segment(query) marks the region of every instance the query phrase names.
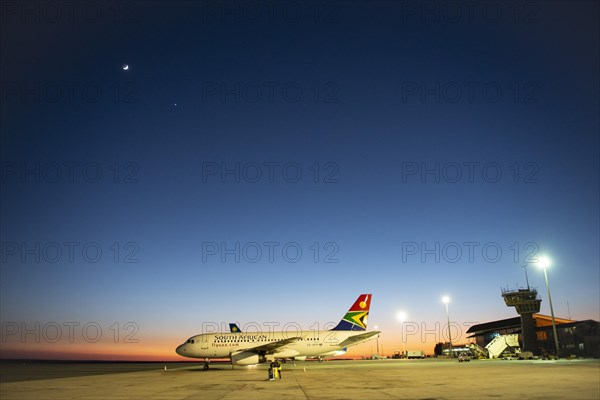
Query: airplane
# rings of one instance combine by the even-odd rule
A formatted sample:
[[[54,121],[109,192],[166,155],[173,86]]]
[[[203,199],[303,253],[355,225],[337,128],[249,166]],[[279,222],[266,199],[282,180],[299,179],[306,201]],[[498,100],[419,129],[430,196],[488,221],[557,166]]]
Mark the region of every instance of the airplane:
[[[176,348],[176,353],[184,357],[205,359],[204,370],[208,369],[210,360],[214,358],[222,359],[227,357],[233,365],[253,365],[277,359],[315,357],[343,354],[346,348],[368,341],[380,333],[380,331],[366,331],[368,316],[372,294],[361,294],[336,327],[330,330],[301,332],[295,336],[287,332],[259,332],[245,333],[241,332],[211,333],[200,334],[190,337],[187,341]]]

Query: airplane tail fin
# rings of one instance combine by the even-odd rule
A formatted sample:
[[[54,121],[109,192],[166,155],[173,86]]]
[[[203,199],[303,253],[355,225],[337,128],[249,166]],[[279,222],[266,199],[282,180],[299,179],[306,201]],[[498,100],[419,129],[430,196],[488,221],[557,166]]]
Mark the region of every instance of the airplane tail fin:
[[[229,323],[230,331],[232,333],[239,333],[243,332],[241,330],[236,323]]]
[[[370,305],[372,294],[361,294],[336,327],[331,330],[342,330],[346,331],[351,330],[363,331],[366,330]]]

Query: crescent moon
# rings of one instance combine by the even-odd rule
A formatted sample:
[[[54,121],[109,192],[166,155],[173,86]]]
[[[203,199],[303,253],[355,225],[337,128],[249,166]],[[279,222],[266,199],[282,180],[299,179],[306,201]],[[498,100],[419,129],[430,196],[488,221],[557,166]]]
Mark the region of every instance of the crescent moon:
[[[129,68],[130,67],[126,64],[124,64],[122,68],[124,69],[122,70],[128,70]]]

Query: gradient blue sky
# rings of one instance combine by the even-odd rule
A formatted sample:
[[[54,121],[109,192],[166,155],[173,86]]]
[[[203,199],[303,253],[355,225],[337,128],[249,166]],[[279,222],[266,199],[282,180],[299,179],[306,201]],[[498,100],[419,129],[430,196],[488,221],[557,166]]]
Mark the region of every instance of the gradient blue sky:
[[[578,319],[600,319],[599,274],[599,57],[598,2],[482,3],[468,14],[471,2],[457,2],[454,10],[442,2],[285,3],[273,9],[268,3],[166,2],[103,3],[99,18],[65,17],[52,22],[40,11],[35,21],[11,8],[3,13],[1,72],[2,79],[1,310],[3,323],[97,322],[106,333],[113,322],[137,324],[139,343],[110,348],[113,355],[170,357],[179,342],[201,330],[202,322],[295,322],[308,329],[314,323],[337,322],[359,293],[374,293],[370,321],[383,330],[381,342],[396,345],[400,331],[395,314],[405,309],[409,320],[427,329],[446,322],[441,295],[450,295],[452,320],[460,324],[514,316],[500,298],[500,287],[526,285],[522,265],[532,249],[553,259],[549,275],[556,315]],[[257,262],[203,253],[212,243],[243,246],[253,242],[279,242],[272,264],[265,253]],[[37,245],[42,248],[67,242],[80,242],[72,262],[65,253],[55,264],[18,251]],[[263,165],[260,181],[206,174],[208,166]],[[405,253],[412,243],[429,248],[460,243],[464,252],[454,262],[428,255]],[[52,344],[13,339],[3,344],[4,356],[51,349]],[[462,178],[408,175],[411,167],[435,168],[451,173],[454,165],[462,166]],[[529,268],[530,284],[540,289],[543,313],[549,313],[542,272]],[[103,351],[86,343],[78,347],[61,346],[58,357]],[[102,259],[94,263],[84,260],[80,248],[88,242],[102,249]],[[303,174],[296,184],[281,178],[281,165],[299,165]],[[299,262],[287,261],[280,252],[286,242],[303,249]],[[83,164],[103,172],[97,183],[81,176]],[[483,165],[498,167],[503,176],[494,182],[482,175]],[[495,263],[480,252],[486,243],[503,251]],[[283,87],[303,90],[294,102],[280,92]],[[40,164],[39,182],[22,171]],[[56,164],[63,177],[54,182],[46,176]],[[463,242],[479,242],[470,261]],[[263,163],[278,162],[272,182]],[[477,163],[471,181],[465,163]],[[434,342],[430,335],[422,346],[430,352]],[[321,250],[315,263],[312,245],[317,242]],[[65,162],[76,167],[72,183]],[[56,86],[63,91],[56,101],[50,98]],[[137,263],[125,262],[133,248]],[[324,258],[334,248],[336,263]],[[97,101],[82,97],[84,87]],[[321,172],[315,184],[315,162]]]

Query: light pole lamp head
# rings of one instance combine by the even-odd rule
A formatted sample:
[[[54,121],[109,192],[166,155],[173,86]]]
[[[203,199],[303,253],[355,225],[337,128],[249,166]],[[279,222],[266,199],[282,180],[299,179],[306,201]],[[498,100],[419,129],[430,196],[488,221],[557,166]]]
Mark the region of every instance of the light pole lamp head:
[[[442,298],[442,302],[446,304],[448,304],[450,300],[451,299],[447,296],[445,296]]]
[[[397,313],[397,319],[402,323],[406,320],[407,316],[405,312],[401,311]]]
[[[551,265],[551,260],[546,256],[540,256],[538,260],[537,266],[544,269]]]

